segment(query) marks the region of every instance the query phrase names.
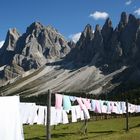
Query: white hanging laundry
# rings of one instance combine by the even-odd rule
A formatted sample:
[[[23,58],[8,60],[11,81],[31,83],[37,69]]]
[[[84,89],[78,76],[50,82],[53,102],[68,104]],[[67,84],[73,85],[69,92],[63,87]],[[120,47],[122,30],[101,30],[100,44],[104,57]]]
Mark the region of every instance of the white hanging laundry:
[[[117,102],[118,114],[123,114],[123,112],[121,106],[121,102]]]
[[[90,119],[89,111],[88,110],[84,104],[82,111],[83,109],[84,115],[85,120],[86,119]]]
[[[55,107],[51,107],[51,124],[49,125],[57,125],[57,117],[56,119],[57,115],[57,112]]]
[[[128,112],[132,113],[136,112],[137,108],[137,106],[133,104],[129,103],[128,104]]]
[[[119,114],[118,107],[118,103],[116,102],[111,102],[112,108],[112,113]]]
[[[72,121],[73,122],[77,122],[76,107],[77,106],[72,106],[71,109]]]
[[[45,122],[45,118],[43,117],[45,117],[44,113],[45,109],[45,106],[38,106],[38,110],[39,108],[38,113],[37,124],[42,124],[42,126]]]
[[[76,105],[75,108],[76,115],[77,119],[80,119],[81,117],[81,110],[80,105]]]
[[[63,124],[68,124],[69,123],[68,118],[68,116],[65,110],[63,110],[63,114],[62,118],[63,120]]]
[[[35,104],[32,104],[31,108],[30,106],[30,112],[28,122],[31,126],[32,125],[35,123],[37,123],[37,117],[36,119],[37,115],[37,112],[38,108]]]
[[[56,109],[56,123],[58,124],[63,122],[63,110],[61,106],[61,109]]]
[[[96,100],[92,99],[91,102],[91,107],[90,111],[94,111],[95,113],[96,105]]]
[[[10,97],[0,97],[0,139],[3,140],[24,140],[23,132],[22,121],[21,123],[20,112],[20,108],[19,97],[17,96],[14,96]]]
[[[140,105],[137,105],[137,109],[136,112],[139,113],[140,113]]]
[[[27,118],[26,120],[26,112],[27,114],[26,109],[26,103],[20,103],[20,115],[22,123],[23,125],[25,121],[26,123]]]
[[[112,110],[110,101],[107,101],[107,114],[111,114]]]
[[[103,113],[107,113],[107,101],[100,100],[101,108],[101,112]]]
[[[126,113],[126,103],[124,102],[120,102],[121,110],[122,110],[122,114]]]
[[[38,117],[38,111],[39,109],[37,105],[36,106],[36,111],[33,121],[33,123],[37,123]]]
[[[32,110],[32,106],[35,106],[35,103],[20,103],[20,111],[21,119],[23,124],[29,124],[31,119],[30,120],[31,116],[30,117]]]
[[[86,119],[84,117],[84,112],[85,111],[81,110],[81,120],[82,120]]]

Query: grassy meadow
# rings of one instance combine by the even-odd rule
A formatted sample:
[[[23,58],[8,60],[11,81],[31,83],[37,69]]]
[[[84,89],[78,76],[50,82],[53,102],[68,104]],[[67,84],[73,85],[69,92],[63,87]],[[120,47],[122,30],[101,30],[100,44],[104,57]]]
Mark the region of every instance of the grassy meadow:
[[[117,118],[105,120],[97,120],[99,121],[90,120],[87,124],[87,129],[88,133],[86,134],[81,133],[80,129],[84,123],[85,122],[80,122],[63,125],[64,124],[57,125],[54,130],[54,127],[52,127],[51,132],[51,140],[140,140],[140,116],[136,117],[130,117],[129,120],[129,132],[126,132],[125,129],[125,118]],[[45,140],[46,131],[45,126],[41,125],[25,125],[24,128],[24,132],[25,140]]]

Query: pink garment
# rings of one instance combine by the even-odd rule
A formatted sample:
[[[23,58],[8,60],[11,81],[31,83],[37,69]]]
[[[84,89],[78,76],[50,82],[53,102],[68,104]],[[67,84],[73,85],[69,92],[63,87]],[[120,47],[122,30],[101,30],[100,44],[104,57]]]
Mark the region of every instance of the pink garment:
[[[59,94],[55,94],[55,108],[57,109],[61,109],[62,107],[62,98],[63,96]]]
[[[81,97],[77,97],[76,99],[78,103],[79,104],[81,109],[85,108],[84,107],[84,103],[83,105],[82,98]]]
[[[96,113],[101,113],[101,108],[100,101],[99,100],[95,100],[95,107],[96,105],[95,110]]]
[[[82,98],[82,100],[87,109],[91,109],[91,106],[90,99],[84,98]]]

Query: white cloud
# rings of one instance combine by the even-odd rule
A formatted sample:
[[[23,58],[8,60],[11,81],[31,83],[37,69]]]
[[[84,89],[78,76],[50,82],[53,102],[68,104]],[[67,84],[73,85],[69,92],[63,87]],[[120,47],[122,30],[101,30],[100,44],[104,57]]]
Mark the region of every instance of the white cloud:
[[[126,5],[130,5],[132,2],[132,0],[129,0],[125,2]]]
[[[133,12],[139,16],[140,16],[140,8],[139,8]]]
[[[2,47],[5,41],[0,41],[0,49]]]
[[[68,37],[72,40],[72,41],[76,43],[79,39],[81,35],[81,32],[78,33],[74,34],[73,34]]]
[[[81,35],[81,32],[73,34],[72,33],[69,37],[72,41],[76,43],[79,39]],[[93,29],[93,34],[95,32]]]
[[[69,36],[70,39],[75,43],[78,41],[81,35],[81,32],[77,33],[76,33]],[[95,32],[93,29],[93,34]]]
[[[97,11],[95,12],[90,14],[89,17],[91,17],[96,20],[102,19],[106,19],[109,15],[108,13],[104,12]]]

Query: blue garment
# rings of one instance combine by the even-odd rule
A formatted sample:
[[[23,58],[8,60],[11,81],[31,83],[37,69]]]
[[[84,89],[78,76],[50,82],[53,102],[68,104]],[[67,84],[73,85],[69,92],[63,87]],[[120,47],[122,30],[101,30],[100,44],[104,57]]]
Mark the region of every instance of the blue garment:
[[[71,102],[69,96],[65,95],[63,95],[63,109],[66,110],[71,110]]]
[[[76,99],[76,97],[74,96],[69,96],[70,99],[73,103]]]

